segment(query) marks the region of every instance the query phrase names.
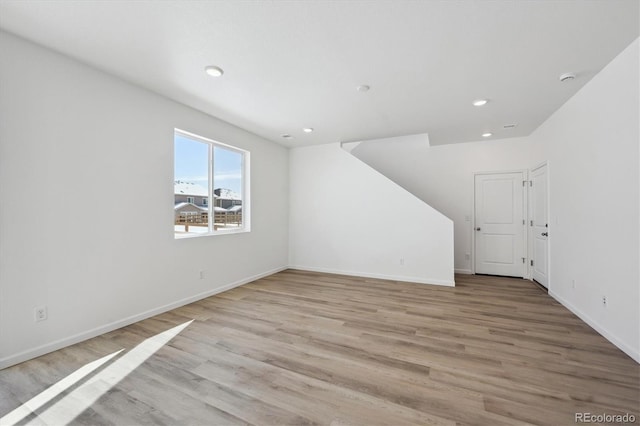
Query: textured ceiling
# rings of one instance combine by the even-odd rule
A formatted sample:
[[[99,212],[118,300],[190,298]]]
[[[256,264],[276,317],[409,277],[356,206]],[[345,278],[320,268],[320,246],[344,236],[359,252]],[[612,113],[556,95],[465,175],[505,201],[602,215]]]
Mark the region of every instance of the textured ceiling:
[[[639,2],[635,0],[539,1],[237,1],[1,1],[0,6],[0,27],[284,145],[295,146],[427,133],[432,144],[476,141],[485,130],[493,133],[492,139],[528,135],[639,35]],[[202,71],[210,63],[224,68],[224,76],[214,80]],[[573,70],[579,76],[569,83],[559,83],[559,74]],[[476,98],[490,98],[489,105],[477,109],[470,104]],[[365,94],[355,89],[361,83],[372,86]],[[302,127],[314,127],[314,133],[303,134]],[[294,140],[283,140],[283,133],[294,135]],[[502,125],[518,123],[517,127],[507,130]]]

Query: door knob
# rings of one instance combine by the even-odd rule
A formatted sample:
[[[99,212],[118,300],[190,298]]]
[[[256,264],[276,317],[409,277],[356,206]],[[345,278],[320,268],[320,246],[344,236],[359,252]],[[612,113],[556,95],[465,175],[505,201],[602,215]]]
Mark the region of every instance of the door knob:
[[[478,227],[477,226],[476,231],[480,231],[481,229],[482,228]]]
[[[548,236],[548,232],[544,232],[540,234],[543,236]]]

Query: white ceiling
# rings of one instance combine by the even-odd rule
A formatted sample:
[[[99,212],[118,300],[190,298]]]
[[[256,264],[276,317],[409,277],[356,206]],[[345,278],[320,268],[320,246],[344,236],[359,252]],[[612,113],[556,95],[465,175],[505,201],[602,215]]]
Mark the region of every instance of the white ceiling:
[[[485,130],[495,133],[492,139],[528,135],[639,35],[639,2],[635,0],[601,0],[388,1],[1,1],[0,6],[0,27],[289,147],[294,146],[428,133],[432,144],[476,141]],[[215,64],[226,70],[224,76],[215,80],[202,72],[205,66]],[[568,70],[578,74],[576,81],[560,83],[557,77]],[[490,98],[490,104],[480,109],[470,105],[475,98]],[[372,86],[365,94],[355,90],[361,83]],[[516,129],[503,130],[503,124],[518,123]],[[296,137],[288,142],[280,136],[286,132]],[[303,126],[316,128],[312,134],[302,133]]]

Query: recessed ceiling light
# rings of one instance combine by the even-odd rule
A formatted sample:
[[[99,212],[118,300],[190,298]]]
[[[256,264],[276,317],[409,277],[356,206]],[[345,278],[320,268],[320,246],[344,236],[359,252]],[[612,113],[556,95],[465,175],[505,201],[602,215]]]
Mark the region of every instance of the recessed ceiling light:
[[[284,134],[280,136],[283,138],[288,139],[293,139],[293,136],[289,134]]]
[[[218,77],[223,76],[224,72],[220,67],[214,66],[209,66],[205,67],[205,72],[210,76],[214,77]]]
[[[576,74],[574,73],[565,73],[561,75],[560,74],[559,79],[562,83],[563,82],[572,80],[576,78]]]
[[[479,107],[479,106],[483,106],[487,104],[488,102],[488,100],[486,99],[478,99],[473,101],[473,105]]]
[[[303,128],[303,132],[308,133],[310,133],[314,131],[314,129],[309,127],[307,128]]]
[[[355,89],[360,92],[366,92],[370,90],[370,86],[368,85],[360,85]]]
[[[483,132],[482,137],[487,138],[493,135],[492,134],[491,132],[485,132],[487,133],[484,133]]]

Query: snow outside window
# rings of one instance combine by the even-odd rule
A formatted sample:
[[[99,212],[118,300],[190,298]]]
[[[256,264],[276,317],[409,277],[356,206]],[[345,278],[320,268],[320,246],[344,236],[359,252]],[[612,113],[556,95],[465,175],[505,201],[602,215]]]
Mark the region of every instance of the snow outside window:
[[[249,163],[249,152],[232,146],[176,129],[174,135],[174,234],[175,238],[249,231],[249,191],[248,187]]]

